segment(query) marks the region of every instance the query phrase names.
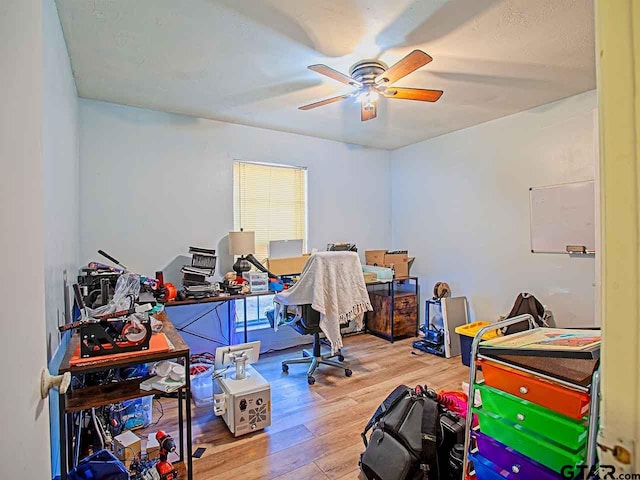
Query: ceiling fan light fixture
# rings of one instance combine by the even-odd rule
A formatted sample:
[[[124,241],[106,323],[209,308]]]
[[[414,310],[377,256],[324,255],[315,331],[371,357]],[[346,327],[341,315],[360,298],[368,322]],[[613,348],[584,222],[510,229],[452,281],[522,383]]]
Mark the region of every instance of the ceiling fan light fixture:
[[[414,50],[390,67],[380,60],[374,59],[366,59],[356,63],[349,69],[349,76],[322,64],[312,65],[307,68],[339,82],[356,87],[351,93],[323,100],[299,107],[300,110],[308,110],[333,103],[350,97],[360,104],[362,122],[377,118],[377,102],[380,96],[390,98],[428,102],[436,102],[444,92],[440,90],[434,90],[390,86],[397,81],[432,61],[432,57],[420,50]]]
[[[379,99],[379,94],[373,87],[368,89],[364,90],[358,94],[356,98],[358,102],[363,104],[367,104],[375,102]]]

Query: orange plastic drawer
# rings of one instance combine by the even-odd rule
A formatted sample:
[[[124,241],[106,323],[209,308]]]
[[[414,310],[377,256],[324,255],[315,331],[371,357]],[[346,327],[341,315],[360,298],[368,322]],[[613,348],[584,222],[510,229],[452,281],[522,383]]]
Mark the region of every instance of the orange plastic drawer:
[[[484,360],[479,360],[478,363],[482,368],[485,383],[489,386],[503,391],[550,409],[559,413],[578,420],[582,419],[589,409],[589,395],[566,388],[514,369]]]

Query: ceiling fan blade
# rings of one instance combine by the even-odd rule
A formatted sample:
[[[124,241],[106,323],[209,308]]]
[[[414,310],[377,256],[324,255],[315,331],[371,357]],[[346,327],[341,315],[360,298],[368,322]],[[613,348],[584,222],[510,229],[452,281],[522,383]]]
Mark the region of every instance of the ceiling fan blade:
[[[420,50],[414,50],[387,70],[376,77],[376,83],[387,85],[391,84],[411,73],[416,70],[432,61],[432,57]]]
[[[362,103],[361,106],[361,121],[365,121],[370,120],[377,117],[377,104],[374,102],[370,104],[370,108],[365,108],[366,103]]]
[[[309,110],[315,108],[333,103],[350,97],[350,95],[341,95],[341,96],[329,98],[324,100],[306,105],[299,107],[300,110]]]
[[[385,97],[390,98],[404,99],[421,101],[434,102],[438,100],[442,95],[444,91],[438,90],[418,89],[412,88],[390,87],[383,94]]]
[[[329,77],[342,83],[359,87],[361,84],[353,78],[335,70],[325,65],[321,64],[314,65],[308,66],[309,69],[321,74]]]

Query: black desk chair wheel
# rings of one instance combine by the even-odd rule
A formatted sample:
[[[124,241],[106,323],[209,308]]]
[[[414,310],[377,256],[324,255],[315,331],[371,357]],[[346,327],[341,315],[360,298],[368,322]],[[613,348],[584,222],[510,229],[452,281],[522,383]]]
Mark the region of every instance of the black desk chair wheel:
[[[310,364],[307,373],[307,380],[309,385],[313,385],[315,382],[313,375],[315,371],[320,365],[324,365],[344,369],[345,376],[352,377],[352,371],[348,366],[344,364],[344,357],[340,351],[333,355],[329,353],[323,355],[321,351],[321,342],[320,335],[322,332],[319,325],[320,321],[320,313],[312,309],[310,305],[303,305],[302,315],[298,321],[290,326],[302,335],[313,335],[313,345],[312,350],[302,350],[302,358],[289,359],[282,362],[282,372],[288,373],[290,364]],[[337,357],[338,361],[332,360]]]

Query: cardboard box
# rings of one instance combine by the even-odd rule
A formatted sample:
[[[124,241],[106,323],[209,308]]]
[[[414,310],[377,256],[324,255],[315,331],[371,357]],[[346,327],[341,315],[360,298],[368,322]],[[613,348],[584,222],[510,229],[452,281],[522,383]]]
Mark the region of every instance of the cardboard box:
[[[297,257],[280,258],[272,259],[267,259],[266,264],[267,269],[272,273],[276,275],[295,275],[301,273],[307,261],[310,257],[310,253]]]
[[[365,261],[367,265],[380,266],[385,266],[385,256],[388,250],[365,250]]]
[[[131,431],[127,430],[114,438],[114,454],[124,463],[127,468],[129,468],[131,461],[137,457],[140,457],[141,449],[141,439]]]
[[[385,254],[385,262],[386,266],[391,267],[395,270],[395,277],[405,277],[409,276],[409,271],[412,264],[415,258],[414,257],[410,257],[406,253],[402,254]]]
[[[408,256],[406,253],[398,254],[392,254],[386,253],[385,256],[385,265],[388,266],[395,266],[404,263],[408,261]]]
[[[413,257],[409,257],[407,253],[397,254],[389,254],[387,250],[367,250],[365,253],[365,260],[367,265],[371,265],[382,266],[395,269],[395,277],[405,277],[409,276],[410,268],[415,258]]]
[[[393,268],[395,273],[394,277],[408,277],[409,275],[410,268],[412,264],[415,259],[414,257],[407,257],[404,259],[396,259],[392,262],[389,262],[389,267]]]
[[[148,438],[146,446],[146,453],[147,459],[155,459],[159,457],[159,448],[160,450],[159,444],[156,438],[155,433],[148,434]]]

